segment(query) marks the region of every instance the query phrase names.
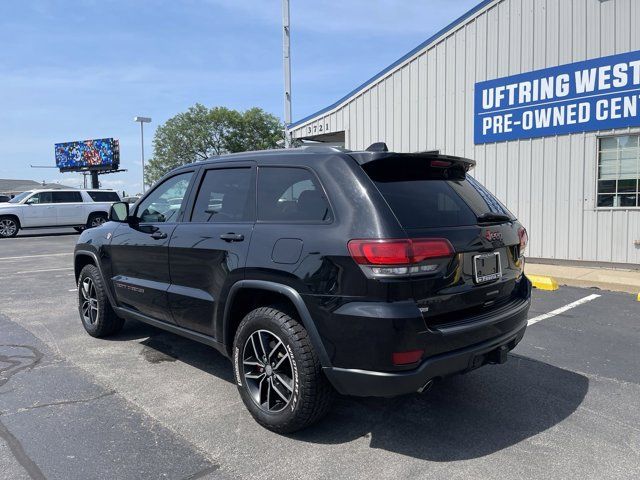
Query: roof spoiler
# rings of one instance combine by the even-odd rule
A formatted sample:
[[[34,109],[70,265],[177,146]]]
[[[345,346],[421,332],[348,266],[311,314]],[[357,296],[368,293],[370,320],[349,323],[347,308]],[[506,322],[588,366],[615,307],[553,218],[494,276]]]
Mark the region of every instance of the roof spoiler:
[[[441,154],[436,151],[409,153],[400,153],[376,150],[374,151],[369,150],[362,152],[348,152],[348,154],[356,160],[360,165],[364,165],[373,162],[396,159],[421,161],[427,163],[432,167],[439,168],[462,167],[466,172],[475,167],[476,161],[460,157]]]

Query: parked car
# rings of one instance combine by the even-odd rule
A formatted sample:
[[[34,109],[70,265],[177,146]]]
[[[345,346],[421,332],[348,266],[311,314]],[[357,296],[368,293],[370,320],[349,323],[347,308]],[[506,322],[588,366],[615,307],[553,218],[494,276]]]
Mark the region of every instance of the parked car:
[[[90,335],[101,338],[118,332],[126,319],[142,321],[214,347],[231,360],[239,395],[255,420],[275,432],[291,432],[308,426],[328,412],[334,392],[360,396],[391,396],[425,391],[438,379],[493,363],[503,363],[525,333],[532,286],[523,273],[527,233],[513,215],[485,188],[467,173],[476,163],[467,159],[430,153],[405,154],[382,151],[352,152],[326,146],[223,156],[176,169],[164,177],[130,211],[126,203],[114,203],[109,223],[81,234],[75,249],[75,273],[78,285],[78,309],[83,326]]]
[[[0,203],[0,238],[13,237],[22,229],[61,227],[73,227],[78,231],[100,225],[106,221],[111,204],[120,201],[118,193],[114,191],[104,190],[48,190],[42,189],[23,192],[5,203]]]
[[[9,202],[11,199],[11,197],[7,195],[0,195],[0,203]]]

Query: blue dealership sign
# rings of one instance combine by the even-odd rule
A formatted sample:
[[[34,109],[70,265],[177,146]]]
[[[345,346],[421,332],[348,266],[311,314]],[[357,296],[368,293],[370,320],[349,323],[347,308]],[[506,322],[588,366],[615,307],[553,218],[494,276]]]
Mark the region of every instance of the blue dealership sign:
[[[475,87],[474,130],[475,144],[541,137],[589,131],[640,126],[640,51],[594,59],[477,83]]]

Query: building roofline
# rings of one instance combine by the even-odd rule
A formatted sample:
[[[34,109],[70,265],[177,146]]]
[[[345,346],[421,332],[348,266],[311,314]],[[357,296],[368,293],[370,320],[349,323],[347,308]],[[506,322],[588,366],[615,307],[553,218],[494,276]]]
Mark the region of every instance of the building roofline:
[[[329,106],[307,116],[288,125],[286,129],[291,129],[296,127],[335,108],[392,70],[423,49],[447,32],[453,29],[466,20],[488,5],[497,0],[482,0],[481,2],[445,27],[440,30],[416,47],[396,61],[363,83]]]

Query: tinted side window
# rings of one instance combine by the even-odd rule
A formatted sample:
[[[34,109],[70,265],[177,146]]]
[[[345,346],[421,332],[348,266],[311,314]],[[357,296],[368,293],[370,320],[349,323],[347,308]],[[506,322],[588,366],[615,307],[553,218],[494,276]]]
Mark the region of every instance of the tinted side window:
[[[136,215],[142,223],[155,223],[172,222],[176,221],[193,174],[192,172],[188,172],[177,175],[166,180],[155,188],[139,205],[136,211]]]
[[[82,198],[80,192],[67,192],[61,191],[63,192],[52,192],[53,203],[82,203]]]
[[[119,202],[120,198],[116,192],[102,191],[89,191],[88,194],[94,202]]]
[[[330,222],[332,218],[330,207],[316,178],[310,171],[302,168],[276,167],[263,167],[259,169],[258,182],[258,219],[264,221],[293,222]]]
[[[201,184],[196,200],[191,219],[192,222],[212,222],[216,223],[253,221],[255,217],[254,174],[252,168],[229,168],[227,169],[213,169],[207,170]]]
[[[27,203],[32,204],[47,204],[52,203],[52,197],[51,192],[41,192],[34,195],[27,200]]]

